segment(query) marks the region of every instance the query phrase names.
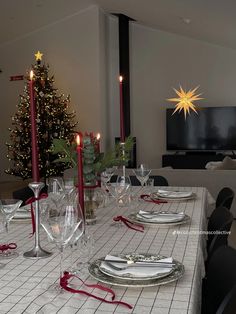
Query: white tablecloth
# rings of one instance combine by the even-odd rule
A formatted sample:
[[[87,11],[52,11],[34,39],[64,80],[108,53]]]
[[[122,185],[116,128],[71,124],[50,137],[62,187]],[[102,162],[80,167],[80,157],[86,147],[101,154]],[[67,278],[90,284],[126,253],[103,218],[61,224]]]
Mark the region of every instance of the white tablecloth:
[[[127,288],[114,286],[110,287],[116,292],[116,299],[129,303],[133,306],[132,310],[112,304],[106,304],[83,295],[75,295],[67,292],[57,296],[45,291],[48,286],[57,280],[59,272],[59,255],[53,244],[48,242],[45,232],[41,229],[41,243],[44,248],[52,249],[54,253],[51,258],[41,259],[26,259],[21,255],[32,248],[34,239],[28,237],[31,230],[31,224],[11,223],[10,228],[9,241],[17,243],[20,256],[15,259],[3,261],[7,266],[0,270],[0,314],[7,313],[50,313],[69,314],[78,313],[85,314],[132,313],[173,314],[200,313],[201,295],[201,280],[204,275],[204,254],[205,236],[197,234],[199,230],[204,230],[206,226],[207,189],[197,187],[193,188],[180,188],[184,190],[192,189],[197,195],[197,199],[184,202],[169,202],[165,204],[157,205],[145,202],[138,205],[140,209],[155,208],[183,211],[191,217],[190,224],[163,228],[145,226],[144,233],[134,231],[125,226],[120,228],[111,225],[112,217],[125,213],[122,209],[118,210],[114,203],[105,208],[97,209],[98,222],[89,228],[94,235],[95,245],[92,260],[109,254],[135,252],[146,252],[160,254],[166,256],[171,256],[184,264],[185,268],[185,275],[176,282],[167,285],[148,288]],[[87,283],[97,283],[88,273],[83,276]],[[1,242],[4,242],[5,235],[1,233]],[[95,292],[101,296],[107,295],[99,292]]]

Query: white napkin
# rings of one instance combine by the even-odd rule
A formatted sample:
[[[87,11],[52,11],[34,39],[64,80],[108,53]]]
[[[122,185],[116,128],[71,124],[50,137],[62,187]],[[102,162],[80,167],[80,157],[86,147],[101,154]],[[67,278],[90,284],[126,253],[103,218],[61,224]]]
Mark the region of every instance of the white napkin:
[[[178,222],[183,220],[185,216],[184,212],[175,213],[173,212],[151,212],[140,210],[137,214],[137,216],[138,218],[144,220],[142,221],[150,222],[165,223]]]
[[[27,205],[23,206],[17,209],[17,210],[13,218],[14,219],[26,219],[31,218],[30,207],[30,205]]]
[[[156,194],[161,197],[174,198],[185,198],[190,197],[194,194],[193,193],[192,191],[176,191],[166,190],[158,189],[157,193]]]
[[[128,275],[130,275],[136,278],[140,278],[151,277],[155,276],[159,274],[167,274],[171,272],[173,268],[168,268],[157,266],[158,267],[152,266],[149,267],[145,266],[135,266],[135,264],[131,266],[127,266],[127,268],[125,264],[111,262],[115,267],[125,268],[121,270],[115,270],[111,267],[104,261],[102,261],[100,267],[101,271],[103,269],[108,271],[108,272],[117,276]],[[107,255],[104,260],[126,260],[116,256]],[[158,261],[172,263],[174,258],[170,257],[166,258],[158,260]]]

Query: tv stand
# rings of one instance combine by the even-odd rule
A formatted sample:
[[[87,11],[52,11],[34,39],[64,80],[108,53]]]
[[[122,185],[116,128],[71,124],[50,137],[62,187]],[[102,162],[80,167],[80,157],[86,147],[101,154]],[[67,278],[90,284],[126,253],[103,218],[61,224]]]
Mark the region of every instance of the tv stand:
[[[190,156],[194,155],[203,156],[203,155],[206,156],[210,156],[214,155],[212,156],[216,155],[216,152],[212,151],[213,152],[198,151],[189,151],[191,152],[186,152],[185,155],[189,155]]]
[[[210,152],[203,152],[203,154],[200,153],[202,152],[197,152],[197,154],[189,154],[191,152],[188,152],[188,154],[168,154],[162,156],[162,167],[167,167],[169,166],[175,169],[205,169],[206,164],[211,161],[221,161],[227,156],[232,157],[230,158],[234,158],[236,157],[232,154],[227,155],[222,153]]]

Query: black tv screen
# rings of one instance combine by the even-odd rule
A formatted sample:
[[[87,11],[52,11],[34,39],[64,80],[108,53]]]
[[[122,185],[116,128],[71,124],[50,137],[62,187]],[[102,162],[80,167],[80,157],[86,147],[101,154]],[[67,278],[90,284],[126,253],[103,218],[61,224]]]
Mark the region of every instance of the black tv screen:
[[[197,114],[192,111],[190,115],[187,114],[186,121],[183,112],[173,114],[174,109],[167,109],[166,114],[167,138],[167,150],[180,151],[178,150],[186,151],[190,150],[195,151],[206,151],[229,150],[236,150],[236,107],[207,107],[199,109]]]

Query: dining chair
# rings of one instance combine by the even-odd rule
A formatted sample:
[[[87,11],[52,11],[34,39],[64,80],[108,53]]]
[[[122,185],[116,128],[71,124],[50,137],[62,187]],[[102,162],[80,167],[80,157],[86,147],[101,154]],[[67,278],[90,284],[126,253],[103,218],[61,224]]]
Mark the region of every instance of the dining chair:
[[[202,292],[202,314],[235,314],[236,312],[235,303],[236,305],[235,297],[236,293],[235,289],[236,281],[236,250],[230,247],[226,246],[222,246],[216,250],[212,256],[209,262],[205,280],[203,281]]]
[[[233,216],[229,210],[226,207],[222,206],[218,206],[212,213],[209,219],[208,224],[208,229],[207,250],[209,255],[213,255],[212,254],[219,246],[223,245],[227,245],[228,238],[229,232],[230,231],[233,220]]]
[[[236,312],[236,284],[229,292],[224,299],[221,304],[216,313],[217,314],[235,314]]]
[[[216,203],[216,208],[220,206],[224,206],[225,207],[229,210],[230,210],[234,197],[234,192],[231,188],[227,187],[223,187],[219,192],[217,196]]]

